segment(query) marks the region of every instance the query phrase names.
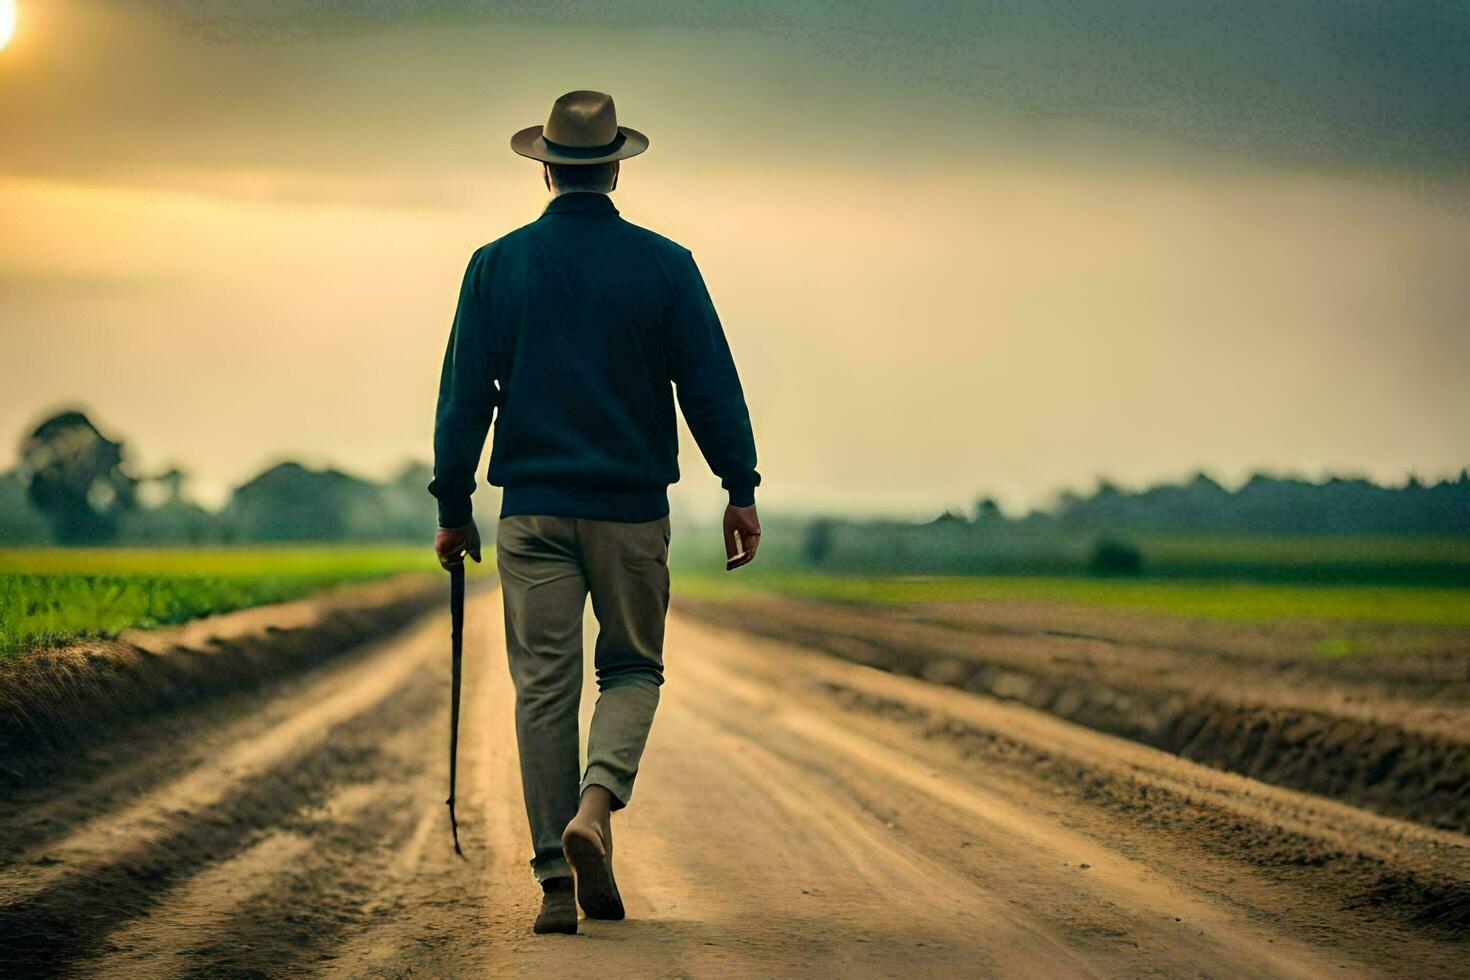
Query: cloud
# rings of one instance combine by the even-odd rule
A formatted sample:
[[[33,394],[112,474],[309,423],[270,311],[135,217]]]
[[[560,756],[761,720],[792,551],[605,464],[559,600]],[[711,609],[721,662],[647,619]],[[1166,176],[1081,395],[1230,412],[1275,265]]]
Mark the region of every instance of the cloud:
[[[539,119],[553,94],[578,85],[605,87],[667,138],[691,167],[761,164],[882,170],[1007,164],[1084,165],[1286,167],[1383,177],[1405,174],[1432,180],[1470,178],[1470,5],[1317,0],[1279,5],[1180,3],[1175,0],[1013,0],[988,4],[756,0],[696,5],[650,0],[617,3],[296,0],[243,4],[229,0],[153,0],[151,4],[58,0],[35,15],[29,56],[0,66],[0,128],[27,136],[0,144],[0,171],[122,178],[158,167],[391,174],[464,170],[468,160],[509,168],[503,140],[511,127]]]

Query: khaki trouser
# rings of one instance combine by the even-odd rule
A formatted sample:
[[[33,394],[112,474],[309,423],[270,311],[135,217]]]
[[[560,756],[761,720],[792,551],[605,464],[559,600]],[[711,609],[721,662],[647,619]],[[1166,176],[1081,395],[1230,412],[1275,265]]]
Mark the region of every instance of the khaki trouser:
[[[523,790],[534,845],[532,868],[538,880],[570,874],[560,843],[561,833],[577,811],[581,792],[594,783],[610,790],[616,809],[627,804],[660,695],[665,614],[669,599],[668,549],[670,530],[669,517],[641,524],[547,516],[509,516],[499,520],[496,553],[504,602],[508,661],[516,693],[516,722]],[[582,619],[589,593],[599,629],[594,653],[599,693],[591,722],[585,771],[579,771],[578,711],[583,679]]]

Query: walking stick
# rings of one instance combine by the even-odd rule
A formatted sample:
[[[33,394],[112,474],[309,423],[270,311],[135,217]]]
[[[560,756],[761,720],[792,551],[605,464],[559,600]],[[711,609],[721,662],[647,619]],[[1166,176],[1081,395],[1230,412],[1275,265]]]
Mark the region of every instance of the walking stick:
[[[457,762],[457,753],[462,677],[465,570],[462,562],[450,568],[451,639],[452,649],[452,683],[449,755],[449,796],[446,802],[448,807],[456,854],[463,857],[458,835],[455,807],[455,793]]]

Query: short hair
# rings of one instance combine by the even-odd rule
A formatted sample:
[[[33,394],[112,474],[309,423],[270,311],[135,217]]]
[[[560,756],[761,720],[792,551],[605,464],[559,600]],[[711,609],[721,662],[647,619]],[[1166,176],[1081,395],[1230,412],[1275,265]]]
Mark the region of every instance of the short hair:
[[[560,190],[605,192],[611,189],[617,167],[615,162],[592,164],[548,164],[552,184]]]

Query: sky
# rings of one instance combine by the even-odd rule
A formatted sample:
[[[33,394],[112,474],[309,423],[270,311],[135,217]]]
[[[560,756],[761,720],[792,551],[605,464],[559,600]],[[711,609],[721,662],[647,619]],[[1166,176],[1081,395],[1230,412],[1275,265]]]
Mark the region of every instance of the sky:
[[[546,201],[538,166],[509,151],[511,133],[544,120],[555,96],[578,87],[612,92],[622,121],[650,135],[651,150],[626,164],[614,199],[624,215],[692,249],[724,321],[751,406],[767,508],[923,515],[992,495],[1016,511],[1105,477],[1129,487],[1206,470],[1229,482],[1254,471],[1436,478],[1470,464],[1470,275],[1470,6],[1452,3],[952,2],[532,3],[165,0],[18,0],[16,29],[0,63],[0,470],[45,411],[81,404],[108,433],[124,437],[140,473],[180,464],[208,503],[272,462],[291,457],[378,477],[430,452],[433,399],[459,278],[473,249],[536,217]],[[676,507],[714,510],[719,488],[685,431]]]

